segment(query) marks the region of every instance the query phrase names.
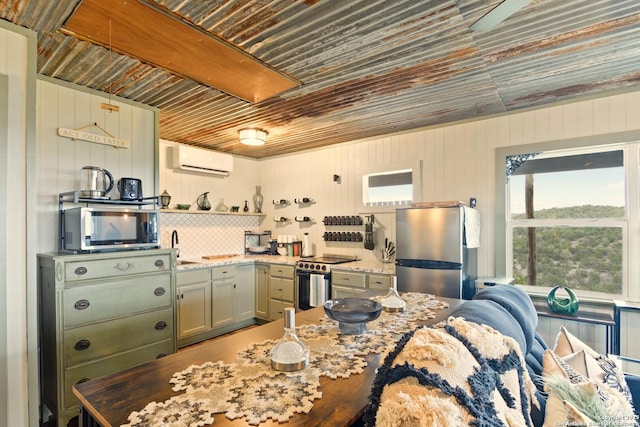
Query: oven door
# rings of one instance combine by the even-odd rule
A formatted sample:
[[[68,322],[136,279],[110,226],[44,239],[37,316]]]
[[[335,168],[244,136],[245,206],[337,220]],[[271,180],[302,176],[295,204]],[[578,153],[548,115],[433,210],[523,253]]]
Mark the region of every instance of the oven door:
[[[331,284],[330,273],[314,273],[296,270],[296,297],[295,306],[297,311],[308,310],[323,305],[325,301],[330,300],[331,290]]]

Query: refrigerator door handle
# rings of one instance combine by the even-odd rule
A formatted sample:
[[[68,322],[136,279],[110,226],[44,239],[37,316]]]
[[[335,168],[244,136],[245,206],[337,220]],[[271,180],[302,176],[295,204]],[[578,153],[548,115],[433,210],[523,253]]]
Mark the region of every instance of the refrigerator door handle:
[[[462,270],[462,265],[461,263],[442,261],[430,260],[408,259],[400,259],[396,261],[396,265],[403,267],[426,269],[445,270]]]

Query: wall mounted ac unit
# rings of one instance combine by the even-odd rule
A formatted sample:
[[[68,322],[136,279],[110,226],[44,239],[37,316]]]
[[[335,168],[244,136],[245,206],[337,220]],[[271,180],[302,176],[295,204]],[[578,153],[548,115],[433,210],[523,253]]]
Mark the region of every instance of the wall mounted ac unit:
[[[172,147],[173,155],[173,162],[174,168],[205,173],[228,176],[233,169],[233,156],[231,155],[210,150],[197,148],[181,144]]]

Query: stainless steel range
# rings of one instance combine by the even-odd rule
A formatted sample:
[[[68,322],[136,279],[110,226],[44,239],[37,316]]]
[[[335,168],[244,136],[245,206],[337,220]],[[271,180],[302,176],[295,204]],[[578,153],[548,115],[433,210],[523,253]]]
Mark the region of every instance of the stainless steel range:
[[[325,254],[319,257],[300,259],[296,264],[296,278],[295,301],[295,307],[297,311],[310,309],[318,306],[322,306],[324,302],[331,298],[331,266],[337,264],[345,263],[355,261],[358,257],[350,256]]]

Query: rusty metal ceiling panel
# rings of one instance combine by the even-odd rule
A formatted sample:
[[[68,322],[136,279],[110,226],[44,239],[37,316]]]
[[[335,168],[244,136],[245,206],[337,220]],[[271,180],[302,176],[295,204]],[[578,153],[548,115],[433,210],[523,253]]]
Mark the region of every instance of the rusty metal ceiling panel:
[[[636,0],[535,0],[494,28],[486,31],[472,31],[468,28],[502,0],[303,0],[154,0],[159,5],[282,72],[297,78],[303,85],[255,105],[139,61],[64,35],[58,31],[81,0],[55,1],[15,0],[0,3],[0,18],[38,31],[38,69],[41,74],[111,93],[159,108],[161,138],[256,158],[278,155],[347,141],[529,107],[624,88],[640,88],[640,8]],[[252,125],[269,131],[266,146],[244,147],[237,140],[237,130]]]

